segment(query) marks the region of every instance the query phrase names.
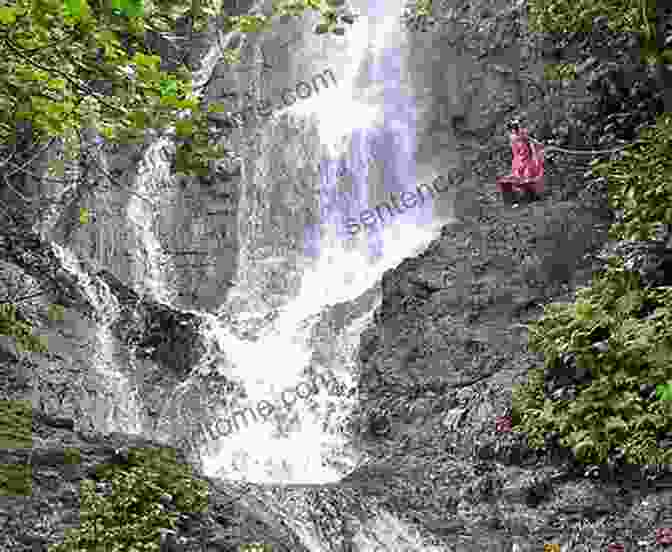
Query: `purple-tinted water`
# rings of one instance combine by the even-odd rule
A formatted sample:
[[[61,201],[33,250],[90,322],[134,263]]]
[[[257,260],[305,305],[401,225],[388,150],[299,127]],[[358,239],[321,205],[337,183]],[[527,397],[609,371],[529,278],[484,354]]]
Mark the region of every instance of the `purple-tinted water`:
[[[351,237],[346,227],[346,219],[350,218],[358,221],[362,211],[376,208],[368,202],[368,166],[373,158],[383,169],[385,195],[387,199],[392,192],[397,198],[402,192],[416,190],[416,166],[414,157],[416,134],[416,109],[415,102],[402,87],[403,54],[399,48],[386,48],[378,61],[369,66],[369,83],[382,85],[383,95],[383,126],[373,129],[354,129],[350,137],[350,152],[346,159],[323,159],[320,165],[321,184],[320,191],[320,224],[325,225],[335,225],[337,236],[345,241]],[[430,222],[432,214],[431,199],[427,197],[422,204],[410,209],[402,209],[402,213],[395,211],[394,219],[386,224],[424,224]],[[375,226],[371,225],[366,228],[370,256],[374,259],[383,255],[382,225],[378,219]],[[306,226],[305,239],[305,254],[310,257],[318,257],[320,252],[320,238],[319,225]],[[337,192],[337,177],[346,171],[350,173],[353,183],[353,193],[349,195]],[[368,9],[375,15],[384,15],[383,2],[374,2]]]

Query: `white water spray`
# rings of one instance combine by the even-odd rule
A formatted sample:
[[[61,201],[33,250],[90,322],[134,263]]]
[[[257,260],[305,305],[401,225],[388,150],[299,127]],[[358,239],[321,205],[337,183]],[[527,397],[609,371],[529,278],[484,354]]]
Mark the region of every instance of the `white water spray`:
[[[169,288],[166,275],[170,273],[171,265],[170,257],[165,253],[155,233],[157,211],[157,207],[171,177],[169,164],[165,152],[172,147],[167,138],[162,137],[148,147],[135,179],[135,193],[129,199],[127,210],[128,219],[134,227],[142,248],[137,248],[133,252],[134,281],[143,286],[146,292],[158,301],[170,304],[176,296],[176,291]],[[146,197],[154,198],[156,205],[148,204]]]
[[[386,246],[381,258],[371,258],[370,237],[366,233],[344,242],[332,226],[323,222],[319,258],[303,260],[300,291],[280,311],[276,319],[261,329],[255,341],[246,341],[236,336],[231,328],[221,327],[214,330],[214,336],[230,363],[226,376],[242,383],[248,395],[233,406],[222,407],[216,415],[233,431],[202,449],[205,473],[223,478],[266,483],[325,483],[338,481],[359,462],[358,455],[349,449],[347,439],[335,428],[355,405],[347,395],[334,400],[324,388],[309,398],[316,406],[308,412],[302,399],[284,407],[283,398],[305,380],[304,372],[310,366],[313,353],[309,338],[316,320],[333,305],[354,300],[378,284],[383,273],[408,257],[419,253],[437,234],[439,221],[427,221],[423,224],[404,224],[395,220],[377,233]],[[367,56],[375,60],[389,44],[398,47],[402,34],[397,13],[373,19],[362,17],[353,25],[348,46],[351,63],[340,71],[339,84],[287,109],[297,119],[317,120],[322,147],[328,155],[338,156],[350,144],[352,133],[381,125],[386,119],[383,102],[384,83],[361,97],[355,97],[355,81]],[[355,355],[360,332],[371,319],[372,308],[337,335],[328,336],[334,357],[328,367],[348,391],[355,388]],[[264,255],[246,249],[243,242],[239,267],[243,273],[263,275]],[[284,411],[280,420],[274,416],[266,418],[249,416],[244,424],[240,415],[235,428],[227,424],[243,412],[260,411],[259,406],[264,400]],[[250,286],[261,285],[247,275],[230,292],[230,297],[250,295]],[[403,143],[411,129],[403,122],[387,121]],[[232,324],[260,314],[256,311],[235,313]],[[255,214],[243,209],[246,226]]]

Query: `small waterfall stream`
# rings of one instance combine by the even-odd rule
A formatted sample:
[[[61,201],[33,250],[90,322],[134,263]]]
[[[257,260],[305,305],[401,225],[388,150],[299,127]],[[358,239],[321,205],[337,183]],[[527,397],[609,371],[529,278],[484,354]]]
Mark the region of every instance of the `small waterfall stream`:
[[[96,358],[92,359],[91,365],[96,372],[103,389],[103,395],[110,394],[113,398],[111,409],[106,409],[102,401],[98,401],[94,407],[96,415],[103,417],[98,421],[109,431],[117,431],[132,434],[141,434],[143,429],[140,413],[141,400],[133,383],[118,368],[115,357],[116,353],[115,348],[117,342],[112,335],[111,328],[119,314],[119,303],[107,284],[98,279],[93,280],[81,266],[78,258],[69,250],[52,242],[53,249],[62,264],[63,268],[75,277],[90,303],[95,309],[95,320],[97,324],[96,341]]]
[[[142,196],[161,199],[171,179],[170,168],[165,151],[173,146],[167,138],[163,137],[148,147],[135,179],[135,194],[131,196],[127,210],[127,217],[133,226],[135,234],[142,245],[143,255],[138,250],[134,251],[133,266],[135,270],[134,281],[141,282],[145,287],[144,291],[148,293],[156,300],[169,304],[173,302],[177,293],[167,285],[172,263],[170,257],[164,253],[161,245],[155,234],[157,212],[155,207],[147,203]]]

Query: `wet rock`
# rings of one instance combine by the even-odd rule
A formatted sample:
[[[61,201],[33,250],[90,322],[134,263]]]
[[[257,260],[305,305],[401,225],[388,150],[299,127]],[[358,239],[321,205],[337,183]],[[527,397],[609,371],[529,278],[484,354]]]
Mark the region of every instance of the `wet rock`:
[[[570,401],[575,399],[577,395],[577,391],[575,386],[568,386],[570,387],[565,387],[554,390],[551,394],[551,398],[554,400],[559,400]]]
[[[114,462],[121,464],[128,464],[129,460],[129,450],[126,446],[115,449],[114,454]]]
[[[385,436],[389,434],[391,430],[391,427],[388,416],[381,414],[379,414],[374,416],[371,420],[369,425],[369,429],[372,435],[379,437]]]
[[[651,400],[655,398],[656,394],[656,384],[640,384],[640,396],[645,400]]]
[[[33,552],[47,552],[49,543],[47,539],[41,536],[27,534],[20,537],[19,539],[22,544],[27,546]]]
[[[450,431],[456,431],[458,427],[461,420],[466,412],[466,408],[455,408],[447,413],[441,423]]]
[[[166,529],[159,529],[160,536],[160,540],[161,552],[186,552],[183,544],[178,541],[178,537],[174,531]]]
[[[577,366],[575,353],[566,353],[561,356],[556,365],[547,372],[547,376],[544,384],[547,395],[553,395],[557,393],[560,396],[571,396],[576,393],[576,386],[585,384],[590,381],[591,375],[590,371],[587,367]]]
[[[528,507],[538,507],[543,502],[549,498],[553,487],[551,482],[546,479],[540,479],[532,482],[525,488],[525,502]]]
[[[643,285],[654,287],[672,285],[672,249],[667,248],[665,243],[661,241],[653,242],[634,242],[616,242],[612,244],[604,251],[603,255],[612,254],[620,256],[624,259],[624,265],[627,270],[635,271],[640,275]]]
[[[497,445],[491,442],[486,443],[478,444],[476,448],[476,456],[479,460],[484,461],[491,461],[495,459],[496,455]]]
[[[608,352],[609,348],[609,345],[608,341],[600,341],[602,342],[595,343],[593,344],[593,348],[599,352],[604,353]]]
[[[537,454],[527,446],[523,439],[516,437],[508,437],[510,438],[500,440],[495,444],[494,449],[493,459],[502,464],[507,466],[528,464],[537,460]]]
[[[69,418],[49,416],[45,415],[44,418],[44,423],[52,427],[73,430],[75,426],[75,421]]]

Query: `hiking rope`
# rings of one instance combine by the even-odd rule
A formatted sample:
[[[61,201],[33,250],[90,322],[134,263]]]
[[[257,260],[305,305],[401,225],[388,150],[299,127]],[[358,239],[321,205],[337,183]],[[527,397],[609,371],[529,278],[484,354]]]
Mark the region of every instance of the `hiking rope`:
[[[642,142],[641,138],[634,141],[616,148],[601,150],[578,150],[566,149],[555,146],[546,145],[542,142],[535,139],[530,136],[527,136],[531,141],[540,145],[544,146],[545,150],[549,151],[554,150],[570,153],[585,154],[591,155],[605,153],[620,151],[631,146]],[[656,125],[647,125],[643,128],[652,128]]]
[[[619,151],[638,143],[642,141],[638,140],[624,145],[617,148],[608,149],[604,150],[578,150],[566,149],[555,146],[547,145],[542,142],[535,139],[529,136],[529,140],[535,143],[544,146],[545,151],[551,151],[555,150],[564,152],[568,153],[579,154],[586,154],[591,155],[614,152]]]

